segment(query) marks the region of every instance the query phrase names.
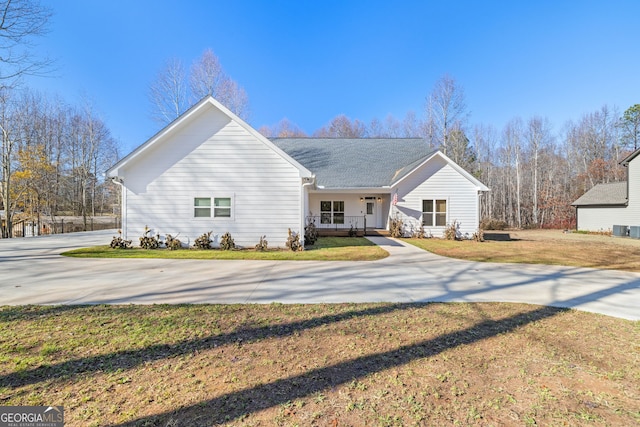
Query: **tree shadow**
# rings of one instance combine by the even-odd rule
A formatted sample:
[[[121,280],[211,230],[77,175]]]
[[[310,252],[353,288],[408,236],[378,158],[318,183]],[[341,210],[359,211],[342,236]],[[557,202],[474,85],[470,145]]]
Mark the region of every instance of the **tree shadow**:
[[[488,338],[510,332],[524,325],[552,317],[568,310],[554,307],[541,307],[499,320],[485,320],[471,327],[442,335],[436,338],[422,341],[415,344],[402,346],[389,351],[364,356],[325,367],[310,370],[302,374],[280,379],[248,389],[233,392],[186,407],[160,414],[143,417],[117,426],[143,426],[169,425],[178,421],[182,425],[217,425],[236,420],[248,415],[329,389],[333,388],[384,370],[405,365],[415,360],[430,357],[450,349],[465,345],[469,345]]]
[[[335,323],[358,317],[374,316],[415,307],[415,304],[407,303],[403,304],[391,304],[334,314],[283,324],[241,328],[233,332],[190,340],[183,341],[173,344],[161,344],[148,346],[140,349],[130,350],[74,359],[52,364],[39,366],[33,369],[23,370],[0,376],[0,385],[11,387],[18,387],[58,378],[62,371],[69,378],[93,372],[114,372],[118,370],[132,369],[145,363],[192,353],[239,342],[249,343],[271,338],[279,338],[289,336],[301,331],[308,330],[331,323]],[[42,316],[53,315],[67,311],[88,308],[92,306],[53,306],[49,309],[43,309],[34,310],[32,320]],[[7,310],[11,316],[17,319],[21,317],[17,308]]]

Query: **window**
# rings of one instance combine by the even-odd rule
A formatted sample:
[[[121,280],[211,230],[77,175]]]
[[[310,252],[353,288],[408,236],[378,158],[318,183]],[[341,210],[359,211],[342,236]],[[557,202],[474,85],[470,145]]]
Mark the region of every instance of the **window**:
[[[214,217],[231,218],[231,198],[228,197],[224,198],[214,198]]]
[[[446,226],[447,216],[447,200],[422,200],[422,208],[423,226],[431,226],[442,227]]]
[[[344,224],[344,201],[321,201],[321,224]]]
[[[211,198],[194,198],[194,217],[211,217]]]
[[[231,218],[232,203],[230,197],[213,198],[213,207],[211,198],[196,197],[194,200],[194,217],[199,218],[209,218],[213,216],[215,218]]]

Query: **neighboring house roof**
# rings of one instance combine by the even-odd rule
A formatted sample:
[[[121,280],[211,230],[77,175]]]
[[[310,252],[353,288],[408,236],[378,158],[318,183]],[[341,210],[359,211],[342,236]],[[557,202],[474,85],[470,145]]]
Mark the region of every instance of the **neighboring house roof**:
[[[574,206],[590,206],[627,205],[627,182],[613,182],[615,183],[598,184],[592,188],[574,202],[571,204]]]
[[[362,188],[389,187],[413,170],[438,151],[430,149],[423,139],[412,139],[366,138],[356,139],[312,138],[271,138],[273,143],[315,174],[317,185],[321,188]]]

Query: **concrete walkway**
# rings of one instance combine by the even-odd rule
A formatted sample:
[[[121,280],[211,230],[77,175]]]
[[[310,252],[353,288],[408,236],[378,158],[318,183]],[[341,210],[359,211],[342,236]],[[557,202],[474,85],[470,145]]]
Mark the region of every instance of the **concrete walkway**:
[[[434,255],[397,240],[380,237],[370,239],[391,253],[387,259],[370,262],[245,261],[138,259],[78,259],[59,256],[61,252],[74,248],[108,243],[115,231],[102,231],[20,239],[0,239],[0,305],[45,304],[258,303],[280,302],[285,303],[388,302],[460,301],[465,302],[490,301],[519,302],[579,309],[627,319],[640,320],[640,274],[558,266],[484,263],[455,260]]]

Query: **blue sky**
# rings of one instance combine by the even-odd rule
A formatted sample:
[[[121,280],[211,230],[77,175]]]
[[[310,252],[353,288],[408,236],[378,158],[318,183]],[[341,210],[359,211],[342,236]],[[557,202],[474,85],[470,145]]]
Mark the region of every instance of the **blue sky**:
[[[464,88],[471,122],[492,125],[499,130],[512,117],[545,116],[560,130],[566,120],[575,120],[606,105],[624,110],[640,101],[640,46],[637,33],[640,0],[579,1],[348,1],[265,1],[64,0],[42,0],[54,13],[49,34],[38,41],[38,50],[56,60],[57,69],[52,77],[28,79],[27,86],[60,95],[70,103],[78,103],[82,93],[92,99],[126,154],[159,130],[159,124],[150,120],[149,85],[166,60],[177,56],[188,66],[210,47],[230,76],[246,89],[251,104],[251,126],[274,125],[285,116],[311,134],[340,113],[367,122],[374,118],[384,119],[390,113],[400,119],[410,110],[422,116],[426,98],[439,78],[448,73]]]

